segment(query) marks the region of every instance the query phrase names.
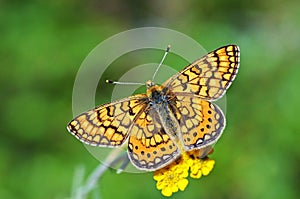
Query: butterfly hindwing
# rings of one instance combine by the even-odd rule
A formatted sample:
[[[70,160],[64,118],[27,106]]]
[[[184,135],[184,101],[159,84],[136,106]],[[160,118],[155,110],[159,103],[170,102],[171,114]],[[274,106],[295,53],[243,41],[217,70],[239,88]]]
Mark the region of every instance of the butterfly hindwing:
[[[150,109],[151,110],[145,111],[139,116],[133,125],[130,130],[131,134],[128,141],[128,154],[129,158],[135,167],[141,170],[153,171],[163,167],[167,165],[175,159],[180,155],[180,151],[176,144],[171,138],[165,131],[155,111]]]
[[[181,139],[183,143],[185,150],[190,151],[188,150],[198,149],[214,144],[220,137],[222,133],[225,126],[225,118],[220,108],[212,103],[208,101],[204,100],[198,96],[188,96],[190,95],[182,96],[177,95],[176,98],[177,98],[176,109],[179,114],[178,121],[180,125]]]

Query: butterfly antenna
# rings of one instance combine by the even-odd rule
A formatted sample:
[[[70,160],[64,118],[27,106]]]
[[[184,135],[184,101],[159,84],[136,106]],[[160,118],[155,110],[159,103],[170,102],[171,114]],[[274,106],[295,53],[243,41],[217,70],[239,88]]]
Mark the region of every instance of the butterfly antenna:
[[[145,83],[133,82],[121,82],[110,80],[106,80],[105,82],[110,84],[121,85],[145,85]]]
[[[166,57],[166,56],[168,53],[171,47],[172,46],[168,45],[166,50],[165,51],[164,55],[161,61],[156,69],[155,73],[153,74],[152,81],[153,81],[157,73],[163,62]]]

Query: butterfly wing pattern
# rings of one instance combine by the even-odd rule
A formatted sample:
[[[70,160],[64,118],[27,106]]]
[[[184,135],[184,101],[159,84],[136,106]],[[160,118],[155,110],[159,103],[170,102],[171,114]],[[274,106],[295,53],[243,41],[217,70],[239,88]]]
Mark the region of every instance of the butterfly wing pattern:
[[[180,104],[176,107],[180,113],[181,118],[178,118],[181,134],[183,144],[186,151],[203,148],[207,146],[215,143],[220,137],[222,133],[225,126],[225,118],[222,112],[218,106],[208,101],[204,100],[199,97],[186,95],[188,96],[177,96],[178,104]]]
[[[134,122],[138,115],[141,114],[147,105],[145,102],[147,100],[147,96],[144,94],[140,94],[131,97],[125,98],[121,100],[111,103],[105,104],[96,108],[81,114],[75,118],[68,124],[67,128],[69,132],[73,134],[76,138],[85,143],[91,145],[95,146],[112,147],[117,147],[123,144],[126,140],[129,135],[129,131],[130,127]]]
[[[235,78],[238,71],[240,59],[240,52],[238,46],[234,45],[229,45],[218,49],[209,53],[191,64],[178,73],[176,74],[163,84],[173,95],[177,97],[179,112],[181,113],[182,117],[179,122],[180,122],[182,138],[186,150],[190,150],[202,148],[208,145],[214,144],[220,137],[225,127],[225,118],[220,108],[209,101],[215,101],[223,96]]]
[[[127,98],[111,103],[105,104],[96,108],[81,114],[75,118],[68,124],[67,129],[78,139],[84,143],[94,146],[109,147],[118,147],[124,144],[128,137],[128,155],[133,165],[140,169],[150,171],[163,167],[180,155],[180,151],[169,135],[165,132],[157,116],[153,110],[149,109],[146,95],[141,94]]]
[[[234,45],[229,45],[218,49],[209,53],[191,64],[178,73],[173,76],[162,85],[166,87],[170,90],[177,95],[184,94],[197,95],[201,97],[202,99],[211,101],[216,100],[223,96],[226,91],[229,87],[237,74],[240,60],[240,52],[238,46]]]
[[[225,126],[225,118],[220,108],[211,102],[222,97],[233,81],[237,73],[239,65],[239,48],[235,45],[228,45],[211,52],[186,67],[168,80],[160,86],[155,85],[151,80],[149,87],[147,84],[147,94],[139,94],[110,103],[99,106],[76,117],[69,123],[67,128],[76,138],[85,143],[96,146],[109,147],[118,147],[128,141],[128,156],[134,166],[141,170],[151,171],[159,169],[169,164],[181,155],[183,151],[188,151],[205,147],[214,144],[220,137]]]
[[[128,155],[131,161],[137,168],[150,171],[155,170],[163,167],[173,160],[177,158],[180,154],[180,150],[170,136],[166,132],[161,123],[158,114],[154,110],[149,108],[142,113],[132,126],[130,130],[131,131],[130,136],[128,142]]]

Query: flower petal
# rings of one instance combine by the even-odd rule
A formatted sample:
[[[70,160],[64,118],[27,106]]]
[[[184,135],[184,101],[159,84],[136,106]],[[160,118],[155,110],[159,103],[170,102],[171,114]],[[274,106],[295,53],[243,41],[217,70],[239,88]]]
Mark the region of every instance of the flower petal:
[[[188,180],[184,178],[185,179],[181,179],[178,183],[178,188],[182,191],[184,191],[188,184]]]
[[[171,196],[173,192],[172,192],[171,188],[167,187],[163,188],[165,189],[162,189],[161,193],[163,194],[161,195],[167,196]]]
[[[195,178],[193,179],[198,179],[202,177],[202,171],[201,170],[197,170],[199,171],[195,173],[190,173],[190,177]]]

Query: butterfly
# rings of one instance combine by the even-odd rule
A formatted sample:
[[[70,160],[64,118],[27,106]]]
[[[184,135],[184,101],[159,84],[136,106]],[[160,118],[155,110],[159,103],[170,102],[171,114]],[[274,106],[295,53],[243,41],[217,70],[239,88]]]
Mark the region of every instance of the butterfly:
[[[186,67],[171,77],[161,85],[157,85],[151,80],[146,82],[147,93],[143,94],[138,94],[110,103],[104,104],[81,114],[73,119],[67,126],[68,131],[81,141],[90,145],[104,147],[119,147],[127,143],[128,147],[127,153],[130,160],[133,165],[140,170],[153,171],[166,166],[178,158],[184,152],[204,148],[213,145],[221,136],[225,126],[225,118],[220,108],[212,102],[222,97],[235,78],[238,71],[240,60],[240,51],[238,45],[228,45],[217,49],[207,54]]]

